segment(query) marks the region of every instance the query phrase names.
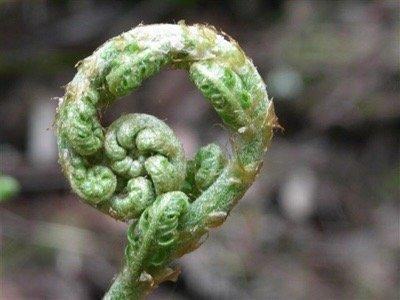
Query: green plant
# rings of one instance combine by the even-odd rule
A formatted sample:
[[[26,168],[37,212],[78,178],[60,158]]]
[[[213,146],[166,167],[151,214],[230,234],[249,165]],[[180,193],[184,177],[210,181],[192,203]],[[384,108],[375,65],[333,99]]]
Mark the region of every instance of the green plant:
[[[20,190],[20,185],[17,180],[10,176],[0,174],[0,203],[10,199],[11,198],[18,194]]]
[[[111,39],[78,64],[78,73],[67,86],[65,96],[60,100],[56,121],[61,166],[73,189],[85,202],[116,219],[129,222],[128,239],[123,267],[107,294],[105,299],[134,299],[142,297],[163,281],[175,279],[179,272],[168,267],[171,261],[197,248],[209,229],[221,225],[231,210],[255,179],[277,123],[272,104],[268,98],[264,83],[251,61],[233,39],[219,35],[213,27],[202,25],[188,26],[182,23],[176,25],[166,24],[140,26]],[[105,130],[98,120],[98,110],[139,87],[144,80],[158,72],[164,66],[184,69],[188,71],[193,82],[200,90],[232,132],[232,156],[229,160],[217,145],[213,144],[201,148],[193,160],[186,161],[181,144],[172,131],[165,123],[152,116],[141,114],[128,114],[121,117]]]

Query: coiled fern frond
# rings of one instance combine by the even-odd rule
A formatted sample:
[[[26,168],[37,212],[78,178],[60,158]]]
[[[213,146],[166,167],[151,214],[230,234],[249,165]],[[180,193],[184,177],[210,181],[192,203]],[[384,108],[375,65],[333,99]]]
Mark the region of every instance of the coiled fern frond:
[[[78,73],[67,86],[65,95],[60,101],[56,119],[56,124],[61,166],[73,189],[83,201],[116,219],[130,222],[124,266],[105,298],[110,299],[136,299],[145,295],[161,282],[176,277],[177,273],[168,266],[171,261],[198,247],[202,236],[211,228],[221,225],[231,210],[255,179],[277,123],[272,104],[269,100],[264,83],[253,64],[234,40],[218,33],[214,28],[206,25],[158,24],[137,27],[107,41],[91,55],[78,64]],[[187,70],[192,81],[200,90],[232,132],[233,154],[229,161],[220,148],[215,143],[201,148],[193,160],[186,160],[181,144],[171,129],[162,121],[152,116],[143,114],[127,114],[115,121],[107,128],[103,128],[99,120],[99,111],[114,101],[138,88],[144,80],[157,73],[165,66]]]

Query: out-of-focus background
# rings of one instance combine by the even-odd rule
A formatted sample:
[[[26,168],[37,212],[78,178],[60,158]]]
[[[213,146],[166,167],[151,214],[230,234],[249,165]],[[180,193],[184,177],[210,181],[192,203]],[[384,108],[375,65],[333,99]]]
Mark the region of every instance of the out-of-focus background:
[[[182,273],[177,283],[163,284],[149,299],[398,299],[400,282],[399,205],[400,70],[399,65],[399,1],[198,1],[194,0],[142,1],[3,1],[0,8],[0,171],[17,179],[21,188],[18,195],[0,204],[1,299],[99,299],[107,289],[119,268],[126,239],[126,226],[81,203],[70,191],[57,163],[57,152],[52,125],[58,98],[63,95],[63,87],[75,74],[74,63],[85,57],[106,40],[141,23],[177,22],[183,18],[188,23],[209,23],[233,36],[253,60],[266,83],[284,131],[277,131],[259,178],[222,227],[212,232],[203,247],[179,260]],[[145,112],[166,120],[183,142],[188,157],[192,156],[200,145],[216,140],[222,147],[229,148],[229,140],[220,120],[182,71],[163,70],[136,92],[109,108],[103,118],[106,126],[124,112]]]

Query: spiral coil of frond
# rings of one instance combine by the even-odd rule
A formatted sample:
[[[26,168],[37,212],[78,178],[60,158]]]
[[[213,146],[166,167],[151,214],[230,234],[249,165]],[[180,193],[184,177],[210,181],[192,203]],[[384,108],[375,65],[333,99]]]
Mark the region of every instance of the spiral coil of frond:
[[[273,128],[277,124],[272,104],[269,100],[264,83],[250,59],[244,53],[235,41],[220,34],[212,27],[203,25],[161,24],[137,27],[106,42],[91,55],[78,64],[78,73],[67,86],[65,95],[60,101],[56,121],[61,166],[73,189],[83,201],[116,219],[133,222],[129,228],[124,267],[105,297],[109,299],[140,298],[162,281],[175,277],[168,265],[172,260],[196,248],[200,239],[210,228],[221,225],[230,211],[254,180],[262,163],[264,153],[271,140]],[[102,128],[98,115],[100,109],[139,87],[143,81],[160,71],[165,66],[186,69],[192,81],[204,95],[233,134],[233,157],[229,160],[215,143],[201,148],[193,160],[186,161],[181,144],[170,128],[163,122],[152,116],[141,114],[127,114],[115,121],[107,128]]]

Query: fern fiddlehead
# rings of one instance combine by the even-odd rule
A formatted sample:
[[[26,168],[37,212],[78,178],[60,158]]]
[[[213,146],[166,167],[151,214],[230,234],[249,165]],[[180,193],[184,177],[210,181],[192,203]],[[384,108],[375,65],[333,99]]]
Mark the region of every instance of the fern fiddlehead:
[[[177,273],[167,266],[170,262],[199,246],[201,237],[211,228],[221,225],[231,210],[254,180],[262,163],[264,153],[271,140],[276,120],[272,103],[268,98],[264,83],[254,66],[235,41],[220,34],[212,27],[203,25],[167,24],[157,24],[137,27],[106,42],[91,55],[78,64],[78,73],[67,86],[65,95],[60,101],[56,119],[56,124],[61,166],[73,189],[83,201],[116,219],[130,222],[124,266],[106,295],[105,299],[133,299],[142,297],[161,282],[175,277]],[[102,127],[98,118],[99,110],[139,87],[144,80],[157,73],[165,66],[187,70],[192,81],[214,108],[223,121],[232,132],[233,156],[228,160],[218,145],[212,144],[201,148],[193,160],[186,161],[181,144],[170,128],[163,122],[152,116],[141,114],[127,114],[115,121],[107,128]]]

